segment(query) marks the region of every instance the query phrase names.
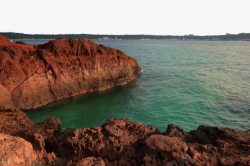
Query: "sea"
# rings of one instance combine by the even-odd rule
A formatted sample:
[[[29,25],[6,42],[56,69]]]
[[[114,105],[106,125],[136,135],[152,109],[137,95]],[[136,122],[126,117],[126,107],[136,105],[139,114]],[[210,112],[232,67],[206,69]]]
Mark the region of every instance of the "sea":
[[[151,125],[157,128],[161,131],[165,131],[168,124],[175,124],[181,127],[186,131],[194,130],[200,125],[227,127],[242,130],[250,130],[250,42],[244,41],[202,41],[160,40],[95,40],[97,43],[116,48],[137,59],[144,72],[140,75],[138,79],[125,86],[113,88],[107,91],[79,96],[66,100],[51,104],[40,109],[28,111],[27,114],[34,122],[42,122],[48,118],[53,117],[57,117],[61,119],[63,129],[68,128],[74,128],[93,127],[101,125],[110,118],[127,118],[133,121],[140,122],[145,125]],[[39,44],[47,42],[46,40],[24,40],[24,42],[31,44]]]

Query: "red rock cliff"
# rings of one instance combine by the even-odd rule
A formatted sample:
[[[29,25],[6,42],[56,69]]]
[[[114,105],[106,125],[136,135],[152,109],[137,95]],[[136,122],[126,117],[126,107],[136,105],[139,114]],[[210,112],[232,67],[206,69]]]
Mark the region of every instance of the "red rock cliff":
[[[116,86],[125,84],[135,79],[139,73],[140,69],[136,60],[128,56],[119,50],[99,45],[90,40],[84,39],[56,39],[42,45],[33,45],[11,42],[7,39],[0,36],[0,108],[17,108],[25,110],[35,108],[60,100],[70,97],[90,92],[99,91]]]

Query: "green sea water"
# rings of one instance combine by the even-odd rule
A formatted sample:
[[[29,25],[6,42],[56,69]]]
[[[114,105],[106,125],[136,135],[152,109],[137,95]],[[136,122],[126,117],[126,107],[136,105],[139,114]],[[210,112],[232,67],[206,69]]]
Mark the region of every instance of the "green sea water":
[[[63,128],[73,128],[92,127],[100,125],[110,118],[128,118],[134,121],[138,121],[147,125],[152,125],[163,131],[164,131],[169,123],[173,123],[179,125],[187,131],[197,128],[200,125],[214,125],[233,128],[243,130],[250,129],[250,42],[238,41],[182,41],[160,40],[98,40],[95,42],[120,49],[129,55],[137,59],[144,71],[138,79],[127,86],[115,88],[104,92],[85,95],[57,103],[38,110],[33,110],[28,112],[28,116],[35,122],[40,122],[52,116],[60,118],[63,124]],[[34,43],[45,42],[43,41],[28,41]]]

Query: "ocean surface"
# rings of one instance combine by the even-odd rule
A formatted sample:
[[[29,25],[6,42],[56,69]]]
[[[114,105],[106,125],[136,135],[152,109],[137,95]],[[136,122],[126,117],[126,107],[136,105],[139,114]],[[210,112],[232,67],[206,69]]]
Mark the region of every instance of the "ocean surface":
[[[137,59],[144,71],[137,80],[126,86],[112,89],[104,92],[85,95],[53,104],[41,109],[28,112],[28,116],[36,122],[41,122],[52,116],[60,118],[63,124],[63,128],[73,128],[92,127],[100,125],[110,118],[128,118],[134,121],[138,121],[147,125],[152,125],[163,131],[167,129],[167,124],[172,123],[179,125],[187,131],[195,129],[200,125],[214,125],[244,130],[250,129],[250,42],[238,41],[189,41],[155,40],[97,40],[95,42],[120,49],[129,55]],[[30,40],[24,42],[35,44],[43,43],[47,40]]]

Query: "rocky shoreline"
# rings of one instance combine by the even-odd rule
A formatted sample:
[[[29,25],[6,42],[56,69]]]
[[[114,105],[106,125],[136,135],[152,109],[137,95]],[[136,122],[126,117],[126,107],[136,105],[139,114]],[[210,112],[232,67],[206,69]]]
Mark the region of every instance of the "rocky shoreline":
[[[140,123],[132,122],[127,119],[110,119],[102,126],[93,128],[71,129],[67,129],[61,132],[61,123],[59,119],[55,118],[51,118],[40,124],[36,124],[29,120],[24,112],[16,110],[6,110],[0,112],[0,165],[78,165],[95,165],[99,166],[108,165],[143,165],[147,166],[154,165],[250,165],[250,131],[238,131],[227,128],[200,126],[195,130],[188,132],[184,132],[180,127],[170,124],[166,127],[166,132],[160,132],[155,128],[151,126],[145,126]]]
[[[121,51],[116,49],[97,44],[90,40],[84,39],[57,39],[41,45],[31,45],[20,42],[13,42],[2,36],[0,36],[0,91],[2,92],[0,95],[0,109],[15,108],[23,110],[27,110],[41,107],[50,103],[75,96],[87,93],[105,90],[113,87],[126,84],[134,80],[139,74],[141,70],[136,60],[128,56]]]
[[[166,128],[166,132],[160,132],[156,128],[126,119],[111,119],[101,126],[93,128],[71,129],[61,130],[61,121],[56,118],[51,118],[40,124],[33,123],[22,110],[34,109],[47,104],[77,95],[106,89],[125,84],[135,79],[141,70],[137,61],[118,50],[100,45],[85,39],[57,39],[42,45],[30,45],[19,42],[12,42],[5,38],[0,36],[0,158],[0,166],[14,166],[18,165],[27,166],[31,165],[88,166],[127,166],[142,165],[146,166],[159,165],[250,165],[250,131],[238,131],[227,128],[200,126],[195,130],[188,132],[183,131],[180,127],[170,124]]]

